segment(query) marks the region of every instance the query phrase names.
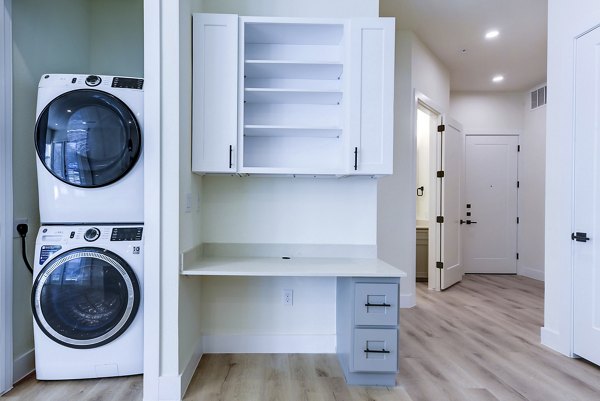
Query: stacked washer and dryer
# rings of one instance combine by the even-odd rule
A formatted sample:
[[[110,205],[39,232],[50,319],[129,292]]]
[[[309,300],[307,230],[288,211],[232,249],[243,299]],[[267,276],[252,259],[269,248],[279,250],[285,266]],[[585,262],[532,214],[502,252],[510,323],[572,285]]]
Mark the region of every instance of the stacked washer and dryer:
[[[143,170],[142,136],[143,124],[143,79],[135,78],[90,75],[48,74],[41,77],[38,92],[35,138],[41,227],[36,242],[32,296],[35,350],[36,375],[39,380],[77,379],[138,374],[143,372],[143,317],[142,298],[143,276]]]

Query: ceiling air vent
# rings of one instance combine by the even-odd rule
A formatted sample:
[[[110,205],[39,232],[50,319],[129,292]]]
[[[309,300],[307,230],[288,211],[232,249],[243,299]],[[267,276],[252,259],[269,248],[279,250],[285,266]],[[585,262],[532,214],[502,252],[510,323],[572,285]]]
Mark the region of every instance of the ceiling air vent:
[[[544,105],[546,105],[547,99],[547,86],[543,86],[543,87],[536,89],[531,92],[531,108],[532,110]]]

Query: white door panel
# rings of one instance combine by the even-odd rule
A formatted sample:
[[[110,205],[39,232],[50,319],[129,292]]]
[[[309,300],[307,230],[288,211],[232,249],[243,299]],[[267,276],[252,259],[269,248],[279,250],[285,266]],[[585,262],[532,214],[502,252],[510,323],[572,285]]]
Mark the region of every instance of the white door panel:
[[[518,136],[497,136],[466,136],[465,176],[465,197],[462,209],[463,227],[465,273],[493,273],[516,274],[517,234],[517,158]]]
[[[576,43],[575,96],[575,155],[574,178],[574,233],[581,233],[578,240],[573,240],[574,314],[574,353],[597,364],[600,364],[600,293],[600,198],[600,176],[599,172],[600,152],[600,66],[600,27],[578,39]]]
[[[444,171],[443,177],[438,179],[438,216],[443,216],[443,223],[436,223],[436,230],[438,230],[440,243],[437,260],[442,262],[444,267],[440,269],[440,289],[445,289],[461,280],[463,275],[463,267],[461,259],[461,235],[459,222],[461,209],[461,181],[464,145],[462,130],[459,124],[447,118],[444,118],[445,132],[438,136],[438,171]]]

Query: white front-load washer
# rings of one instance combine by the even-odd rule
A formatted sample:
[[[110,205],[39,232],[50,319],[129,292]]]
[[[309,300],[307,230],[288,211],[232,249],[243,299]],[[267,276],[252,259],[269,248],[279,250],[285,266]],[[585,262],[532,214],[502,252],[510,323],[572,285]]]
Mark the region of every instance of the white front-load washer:
[[[40,220],[42,224],[93,223],[143,223],[143,79],[137,78],[95,75],[59,74],[45,74],[39,81],[35,133],[35,146],[37,154],[37,165]]]
[[[143,368],[143,312],[142,303],[143,271],[143,225],[81,225],[75,226],[53,225],[41,227],[37,237],[34,266],[34,276],[31,300],[34,324],[35,362],[37,380],[78,379],[142,374]]]

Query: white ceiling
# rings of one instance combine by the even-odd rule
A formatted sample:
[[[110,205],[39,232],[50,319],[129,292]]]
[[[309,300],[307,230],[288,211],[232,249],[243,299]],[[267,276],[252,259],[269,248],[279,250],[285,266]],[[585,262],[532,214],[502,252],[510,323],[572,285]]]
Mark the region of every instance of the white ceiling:
[[[441,61],[449,69],[451,91],[506,91],[527,90],[546,81],[547,11],[547,0],[380,0],[380,16],[396,16],[396,30],[412,30],[419,38]],[[494,40],[485,40],[484,33],[492,28],[500,31],[500,35]],[[504,81],[499,84],[492,83],[492,77],[498,74],[504,75]]]

